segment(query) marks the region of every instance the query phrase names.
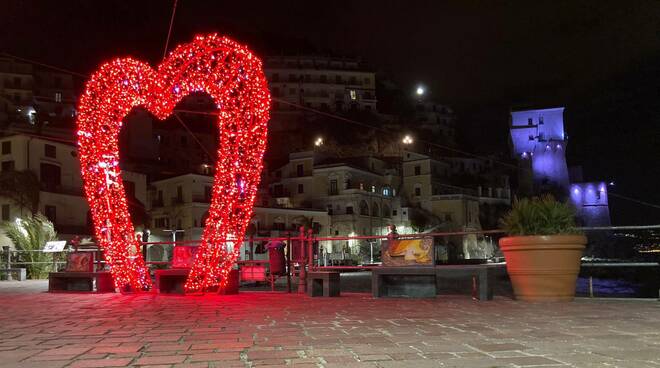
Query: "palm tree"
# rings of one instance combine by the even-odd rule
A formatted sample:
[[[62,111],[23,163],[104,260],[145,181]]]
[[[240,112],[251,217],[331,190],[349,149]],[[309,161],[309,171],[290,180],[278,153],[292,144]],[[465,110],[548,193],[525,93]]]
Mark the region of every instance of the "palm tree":
[[[26,262],[28,277],[35,279],[44,278],[47,274],[50,265],[51,255],[40,251],[46,242],[56,240],[57,234],[52,223],[43,215],[39,213],[33,215],[29,215],[22,219],[18,218],[14,221],[3,222],[0,226],[5,234],[12,242],[17,250],[21,251],[19,258],[21,262]]]

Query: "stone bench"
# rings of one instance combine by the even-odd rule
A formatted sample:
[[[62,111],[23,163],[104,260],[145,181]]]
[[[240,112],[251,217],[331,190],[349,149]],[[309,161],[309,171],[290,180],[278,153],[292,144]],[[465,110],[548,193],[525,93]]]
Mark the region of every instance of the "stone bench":
[[[322,296],[325,297],[336,297],[340,296],[340,276],[339,272],[329,272],[311,271],[307,273],[307,294],[312,297]]]
[[[27,279],[26,274],[26,268],[9,268],[7,269],[0,269],[0,273],[5,273],[7,274],[6,279],[9,281],[13,280],[12,273],[16,273],[18,281],[24,281]]]
[[[115,291],[112,277],[110,272],[68,272],[53,272],[49,273],[49,292],[95,292],[99,293],[104,292],[113,292]]]
[[[158,293],[165,293],[184,294],[184,285],[191,269],[185,268],[181,269],[171,269],[155,270],[155,288]]]
[[[493,289],[495,282],[495,274],[499,268],[506,267],[502,265],[479,264],[477,265],[452,265],[436,266],[435,269],[438,284],[451,280],[460,279],[471,279],[472,283],[472,287],[473,297],[480,300],[493,300]]]
[[[417,266],[419,267],[398,267],[382,266],[372,268],[372,295],[377,298],[382,297],[398,297],[421,298],[433,298],[437,295],[435,269],[431,267]]]
[[[499,266],[484,264],[478,265],[453,265],[429,267],[376,267],[372,269],[372,296],[377,297],[398,297],[421,298],[431,298],[437,296],[438,285],[449,280],[463,279],[467,278],[472,280],[472,287],[473,297],[482,300],[493,300],[493,287],[495,280],[495,272]]]

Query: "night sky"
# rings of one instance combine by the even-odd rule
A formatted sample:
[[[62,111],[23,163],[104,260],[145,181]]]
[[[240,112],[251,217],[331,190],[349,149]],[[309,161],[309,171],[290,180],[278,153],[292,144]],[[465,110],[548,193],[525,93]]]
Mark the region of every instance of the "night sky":
[[[569,165],[584,165],[585,180],[601,179],[616,182],[613,192],[660,205],[660,150],[657,145],[660,139],[660,1],[326,1],[221,1],[179,0],[172,36],[171,45],[190,40],[195,33],[218,32],[247,43],[260,54],[316,53],[360,57],[371,66],[381,80],[391,80],[407,91],[420,82],[426,86],[434,100],[453,106],[457,110],[464,139],[471,151],[482,153],[501,151],[508,146],[507,127],[509,109],[519,106],[566,106],[565,120],[569,137]],[[0,50],[88,74],[110,57],[131,55],[157,63],[162,57],[173,1],[33,1],[3,0],[0,13]],[[660,222],[660,210],[610,197],[615,224]]]

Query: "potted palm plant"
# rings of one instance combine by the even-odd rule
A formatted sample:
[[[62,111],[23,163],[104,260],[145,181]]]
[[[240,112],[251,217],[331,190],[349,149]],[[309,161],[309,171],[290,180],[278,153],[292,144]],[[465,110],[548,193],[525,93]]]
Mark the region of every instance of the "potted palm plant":
[[[502,227],[509,236],[500,239],[499,243],[506,260],[506,267],[512,283],[516,299],[527,301],[569,301],[574,298],[576,281],[580,268],[581,256],[587,242],[586,238],[576,227],[574,209],[568,204],[557,201],[554,197],[547,195],[539,198],[515,200],[512,208],[502,219]]]

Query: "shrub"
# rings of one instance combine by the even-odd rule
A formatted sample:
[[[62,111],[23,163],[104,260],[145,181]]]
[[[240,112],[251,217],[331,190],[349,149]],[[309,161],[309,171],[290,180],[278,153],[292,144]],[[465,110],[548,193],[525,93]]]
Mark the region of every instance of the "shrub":
[[[539,235],[557,235],[578,234],[581,232],[576,228],[574,208],[570,204],[557,201],[552,195],[545,195],[541,197],[525,198],[514,201],[512,208],[501,220],[501,225],[507,234],[514,236]]]

